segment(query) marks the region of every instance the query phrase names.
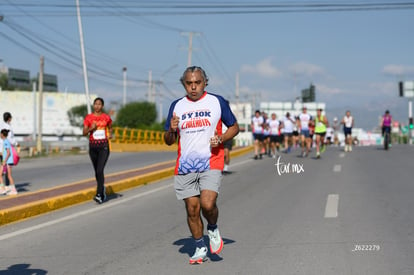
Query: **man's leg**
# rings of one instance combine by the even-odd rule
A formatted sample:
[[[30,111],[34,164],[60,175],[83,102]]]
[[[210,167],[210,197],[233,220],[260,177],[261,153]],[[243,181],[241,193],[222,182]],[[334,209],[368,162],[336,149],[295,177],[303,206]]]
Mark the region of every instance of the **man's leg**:
[[[319,157],[320,155],[320,142],[321,136],[318,134],[316,134],[316,141],[315,139],[316,147],[316,156]]]
[[[187,222],[191,233],[194,239],[199,239],[203,237],[203,223],[200,214],[200,208],[201,210],[200,202],[200,198],[198,197],[189,197],[191,198],[184,199],[186,207],[187,215]]]
[[[258,158],[259,146],[259,140],[256,138],[254,138],[254,151],[255,157],[253,158],[257,159]]]
[[[218,208],[216,204],[217,194],[215,191],[207,190],[202,190],[201,193],[200,199],[202,212],[208,223],[208,224],[213,225],[217,224],[218,216]]]
[[[220,234],[217,224],[218,216],[219,211],[216,203],[217,197],[217,192],[210,190],[202,190],[201,193],[201,197],[200,199],[202,212],[208,223],[207,228],[208,235],[210,240],[210,252],[213,254],[218,254],[222,251],[223,247],[223,241]]]
[[[228,171],[230,160],[230,154],[229,149],[225,143],[224,145],[224,165],[223,172],[225,173],[229,172]]]
[[[306,139],[304,135],[302,134],[300,135],[301,143],[301,150],[302,156],[305,156],[305,152],[306,144],[305,139]]]
[[[199,264],[203,263],[206,259],[207,253],[207,248],[204,242],[203,233],[203,222],[200,215],[200,200],[198,196],[194,196],[196,197],[192,197],[184,199],[186,207],[187,213],[187,221],[190,231],[195,242],[196,249],[194,254],[190,257],[189,264]]]

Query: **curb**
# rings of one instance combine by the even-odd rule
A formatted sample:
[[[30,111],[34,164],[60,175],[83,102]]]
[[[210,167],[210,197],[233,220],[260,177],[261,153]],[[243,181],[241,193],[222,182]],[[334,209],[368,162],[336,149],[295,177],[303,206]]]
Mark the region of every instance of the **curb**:
[[[35,216],[77,204],[83,203],[92,200],[95,194],[96,188],[93,187],[54,197],[41,200],[23,205],[10,208],[0,211],[0,226],[11,223],[24,220]],[[174,176],[175,164],[173,164],[171,168],[167,168],[142,175],[106,184],[106,191],[107,195],[112,195],[118,192],[134,188],[139,186],[148,184]],[[249,146],[231,152],[231,157],[235,157],[243,155],[251,151],[253,147]]]
[[[14,207],[0,211],[0,226],[14,222],[19,221],[35,216],[59,209],[76,204],[78,204],[92,200],[95,195],[96,189],[95,187],[91,188],[85,189],[63,195],[41,200],[23,205]],[[167,178],[173,176],[174,172],[174,167],[165,169],[149,173],[148,174],[114,182],[106,185],[106,191],[107,195],[111,195],[123,190],[129,189]]]

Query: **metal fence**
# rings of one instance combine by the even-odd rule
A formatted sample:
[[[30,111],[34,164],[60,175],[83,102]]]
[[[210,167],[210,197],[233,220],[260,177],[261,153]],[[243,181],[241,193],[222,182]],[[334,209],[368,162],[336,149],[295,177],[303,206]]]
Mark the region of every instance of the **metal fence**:
[[[139,129],[124,128],[118,127],[113,127],[113,143],[122,143],[145,144],[164,144],[164,138],[163,140],[164,131],[145,130]]]

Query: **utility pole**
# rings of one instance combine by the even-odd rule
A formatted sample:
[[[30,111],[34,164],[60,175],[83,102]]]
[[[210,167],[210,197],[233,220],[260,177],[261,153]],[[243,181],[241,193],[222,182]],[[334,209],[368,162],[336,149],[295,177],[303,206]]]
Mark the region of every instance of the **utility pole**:
[[[126,92],[127,80],[127,67],[123,67],[123,106],[127,105],[126,104],[126,94],[127,90]]]
[[[84,45],[83,36],[82,23],[81,19],[80,12],[79,0],[76,0],[78,24],[80,39],[81,52],[83,69],[84,81],[85,89],[86,101],[87,109],[88,113],[91,113],[91,104],[89,94],[88,76],[87,73],[86,61]]]
[[[183,32],[182,35],[188,35],[189,37],[188,57],[187,62],[187,67],[190,67],[192,63],[192,57],[193,45],[192,40],[193,42],[193,36],[196,35],[200,35],[200,33],[196,32]]]
[[[152,89],[153,85],[152,78],[152,72],[150,69],[149,73],[148,84],[148,95],[147,93],[148,102],[152,103],[152,93],[153,93]]]
[[[239,119],[241,119],[239,112],[239,72],[237,72],[236,75],[236,81],[235,85],[236,85],[235,89],[236,103],[236,117]]]
[[[32,87],[33,111],[33,130],[32,137],[33,141],[36,140],[37,130],[37,109],[36,90],[36,82],[33,82]]]
[[[38,83],[39,87],[39,100],[38,119],[38,126],[37,145],[37,153],[38,155],[42,153],[42,123],[43,103],[43,84],[44,64],[44,58],[42,55],[40,58],[40,67]]]

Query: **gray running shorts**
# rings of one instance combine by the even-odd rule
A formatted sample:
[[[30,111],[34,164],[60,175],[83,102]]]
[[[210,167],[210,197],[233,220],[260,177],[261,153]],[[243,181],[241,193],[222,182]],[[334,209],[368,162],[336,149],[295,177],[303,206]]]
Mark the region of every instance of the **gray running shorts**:
[[[222,174],[221,170],[209,170],[204,172],[198,173],[191,173],[184,175],[174,175],[174,186],[176,193],[177,199],[180,200],[191,197],[200,195],[202,190],[210,190],[219,193],[219,189],[221,184]]]

